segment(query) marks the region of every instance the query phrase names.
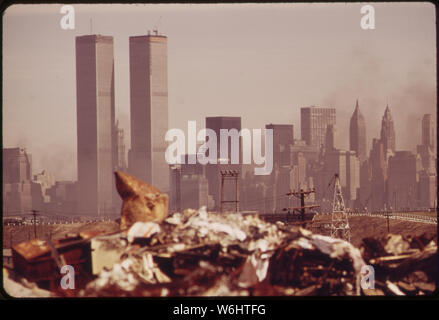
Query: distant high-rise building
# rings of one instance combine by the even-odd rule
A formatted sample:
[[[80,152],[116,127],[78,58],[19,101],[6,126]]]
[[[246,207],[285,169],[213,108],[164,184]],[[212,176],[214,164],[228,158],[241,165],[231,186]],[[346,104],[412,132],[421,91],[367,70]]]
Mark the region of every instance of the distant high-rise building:
[[[3,212],[5,215],[24,214],[28,214],[32,208],[32,194],[31,189],[32,167],[32,156],[23,148],[4,148],[2,153],[3,171]]]
[[[290,146],[292,146],[294,142],[294,130],[293,125],[287,124],[269,124],[264,127],[267,129],[273,129],[273,165],[276,166],[289,165],[291,162],[291,157]]]
[[[181,186],[180,188],[181,196],[181,210],[189,209],[198,209],[204,206],[208,207],[208,184],[207,180],[204,176],[200,175],[182,175],[180,182]]]
[[[329,152],[334,150],[337,149],[336,134],[336,130],[335,125],[331,124],[330,123],[327,127],[326,135],[325,140],[325,147],[326,151],[330,151]]]
[[[3,183],[14,183],[26,181],[30,181],[32,178],[32,159],[31,154],[27,153],[24,148],[4,148],[2,153],[3,169]]]
[[[371,193],[368,198],[370,206],[367,207],[373,209],[370,211],[377,211],[383,209],[386,202],[386,193],[387,171],[387,166],[386,155],[382,141],[379,139],[373,139],[372,144],[372,148],[370,154],[371,183]]]
[[[370,159],[367,159],[360,164],[360,188],[359,192],[357,196],[357,200],[356,207],[361,211],[371,208],[370,204],[372,192],[371,185],[372,179],[372,175],[371,164]]]
[[[359,159],[354,151],[346,151],[346,171],[347,169],[346,178],[346,199],[349,201],[348,204],[351,208],[354,208],[354,204],[357,197],[360,186],[360,163]]]
[[[433,118],[430,114],[424,114],[422,121],[422,131],[421,144],[417,146],[417,153],[420,155],[423,169],[430,174],[436,174],[436,132],[435,134],[436,129]]]
[[[228,138],[228,164],[221,164],[219,160],[220,158],[220,130],[224,129],[228,130],[235,129],[239,132],[241,131],[241,117],[218,117],[206,117],[206,128],[211,129],[216,133],[217,139],[217,164],[206,164],[206,177],[208,181],[208,186],[209,194],[211,194],[215,203],[215,207],[218,211],[220,207],[220,170],[235,170],[239,171],[241,177],[242,169],[242,163],[241,159],[242,155],[242,139],[239,137],[238,143],[239,147],[239,164],[231,164],[232,142],[233,144],[231,137]],[[234,200],[235,198],[234,187],[225,187],[224,200]]]
[[[131,174],[155,186],[163,192],[170,192],[169,184],[170,172],[169,166],[165,159],[167,144],[165,137],[168,127],[168,90],[167,37],[162,35],[147,35],[129,37],[130,75],[130,97],[131,103],[130,107],[131,115],[131,149],[129,153],[129,170]]]
[[[119,124],[117,120],[116,125],[116,141],[115,145],[116,157],[115,164],[116,162],[116,170],[125,171],[126,171],[127,167],[126,158],[126,154],[124,129],[119,127]]]
[[[113,174],[114,165],[113,160],[113,144],[115,136],[114,75],[113,37],[97,35],[76,36],[76,74],[77,96],[77,141],[79,208],[80,214],[95,215],[105,215],[114,213],[112,193],[115,188]]]
[[[419,174],[421,167],[421,161],[419,156],[407,151],[398,151],[389,159],[388,176],[387,205],[399,210],[399,209],[414,208],[418,207],[418,190]]]
[[[419,206],[423,208],[433,208],[437,206],[437,174],[430,174],[424,171],[422,171],[419,175],[418,191],[419,197]]]
[[[307,145],[313,145],[319,147],[324,146],[325,144],[327,128],[328,125],[336,125],[336,112],[335,108],[329,108],[317,107],[311,106],[313,107],[307,107],[301,108],[301,139],[306,141]]]
[[[40,185],[42,201],[45,203],[50,202],[50,196],[46,194],[46,190],[52,187],[55,183],[55,178],[53,174],[46,170],[43,170],[41,173],[34,175],[33,182]]]
[[[435,123],[433,116],[430,114],[424,114],[422,121],[422,145],[427,146],[434,150],[436,146],[436,127],[434,121]]]
[[[45,207],[48,212],[57,213],[62,214],[67,216],[70,215],[78,210],[78,183],[71,181],[56,181],[54,185],[46,191],[50,198],[50,203],[46,204]]]
[[[383,144],[384,152],[387,155],[391,150],[391,153],[395,153],[395,134],[394,123],[388,105],[387,105],[383,116],[382,119],[381,131],[380,138]]]
[[[367,159],[366,140],[366,130],[365,121],[363,116],[359,108],[358,100],[357,99],[354,112],[350,120],[350,150],[355,151],[360,161],[362,162]]]

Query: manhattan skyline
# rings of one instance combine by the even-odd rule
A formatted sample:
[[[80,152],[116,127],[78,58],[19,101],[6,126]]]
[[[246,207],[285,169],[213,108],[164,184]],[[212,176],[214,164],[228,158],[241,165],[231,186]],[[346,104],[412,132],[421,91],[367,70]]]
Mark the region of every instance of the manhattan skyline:
[[[372,139],[380,136],[381,118],[388,104],[395,124],[396,150],[415,150],[421,136],[422,115],[429,112],[436,119],[436,52],[434,6],[428,3],[404,4],[391,3],[385,4],[373,3],[376,14],[376,30],[360,29],[360,4],[184,5],[74,5],[76,16],[76,30],[62,30],[59,26],[61,5],[16,5],[9,8],[4,15],[3,76],[3,147],[23,146],[32,154],[34,174],[46,168],[60,180],[76,180],[76,118],[75,37],[92,33],[114,37],[115,80],[115,100],[116,116],[125,132],[126,148],[130,148],[129,48],[128,41],[130,36],[142,35],[153,29],[160,19],[159,32],[168,36],[169,128],[187,129],[187,120],[195,120],[201,124],[209,116],[242,116],[242,128],[264,128],[267,123],[294,125],[294,136],[300,138],[300,108],[314,105],[335,108],[337,112],[337,131],[339,147],[345,149],[349,146],[349,121],[358,98],[367,129],[366,154],[372,147]]]

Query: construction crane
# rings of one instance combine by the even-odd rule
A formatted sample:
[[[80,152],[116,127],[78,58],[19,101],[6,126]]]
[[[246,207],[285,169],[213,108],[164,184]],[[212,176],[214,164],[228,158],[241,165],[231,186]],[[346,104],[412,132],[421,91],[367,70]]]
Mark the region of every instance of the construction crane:
[[[334,185],[334,196],[332,213],[331,222],[331,234],[330,232],[331,237],[337,238],[337,237],[350,242],[350,228],[346,211],[343,198],[338,174],[335,174],[334,179],[335,180]]]

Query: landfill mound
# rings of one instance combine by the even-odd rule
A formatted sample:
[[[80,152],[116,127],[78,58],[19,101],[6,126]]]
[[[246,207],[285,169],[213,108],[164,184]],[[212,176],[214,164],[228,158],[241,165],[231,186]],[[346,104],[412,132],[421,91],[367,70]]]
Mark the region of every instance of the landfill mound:
[[[63,239],[35,239],[12,246],[13,271],[3,273],[5,277],[5,290],[12,295],[23,296],[114,297],[240,296],[289,296],[416,295],[429,294],[435,291],[438,267],[436,254],[437,248],[434,237],[419,236],[408,239],[400,235],[388,235],[381,239],[365,238],[359,249],[346,241],[317,234],[300,227],[279,222],[273,223],[261,220],[257,215],[244,215],[237,213],[207,213],[205,206],[199,210],[187,210],[182,213],[168,214],[168,196],[152,186],[126,173],[117,171],[115,175],[117,189],[123,201],[119,230],[112,232],[97,230],[81,230],[76,234],[69,234]],[[35,284],[44,291],[36,290]]]
[[[61,277],[56,277],[49,288],[45,287],[54,296],[99,297],[149,297],[204,296],[323,296],[380,295],[420,295],[433,293],[436,287],[437,271],[436,243],[427,237],[404,238],[398,235],[390,235],[379,239],[367,238],[358,249],[346,241],[312,233],[299,227],[263,221],[256,215],[243,215],[235,213],[209,213],[203,208],[199,210],[188,210],[170,215],[161,223],[151,221],[134,223],[128,230],[96,235],[89,232],[53,245],[66,262],[75,266],[78,285],[74,290],[64,290],[56,286]],[[38,268],[38,254],[48,260],[52,255],[43,240],[33,246],[24,247],[35,253],[35,245],[40,245],[40,251],[30,259],[20,275],[28,279],[32,269]],[[375,287],[366,289],[361,288],[363,268],[368,264],[375,268]],[[48,274],[59,274],[59,266],[54,261]],[[80,255],[69,254],[81,246],[81,259],[69,260]],[[17,260],[22,252],[16,247],[13,251]],[[4,286],[7,292],[24,292]],[[38,296],[35,290],[27,290],[24,295],[32,293]],[[11,278],[6,284],[13,288]],[[84,258],[88,251],[90,258]]]
[[[313,234],[303,229],[285,227],[265,222],[255,216],[243,216],[239,214],[221,214],[207,213],[204,208],[198,211],[188,210],[182,214],[176,213],[167,219],[160,225],[153,222],[136,222],[127,233],[127,244],[118,262],[109,270],[104,270],[78,294],[85,297],[90,296],[228,296],[267,295],[268,292],[281,295],[298,293],[311,287],[314,294],[333,294],[352,295],[356,293],[356,277],[359,273],[364,262],[358,249],[343,241]]]

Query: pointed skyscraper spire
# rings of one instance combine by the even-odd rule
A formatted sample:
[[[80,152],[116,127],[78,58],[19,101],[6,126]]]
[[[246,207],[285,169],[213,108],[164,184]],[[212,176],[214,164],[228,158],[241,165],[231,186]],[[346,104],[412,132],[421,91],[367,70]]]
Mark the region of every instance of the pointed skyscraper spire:
[[[383,144],[385,154],[387,154],[388,150],[395,152],[395,134],[394,125],[390,110],[388,104],[387,105],[382,119],[381,136],[381,140]]]
[[[352,115],[350,122],[350,150],[355,151],[358,158],[362,161],[366,160],[366,132],[365,121],[363,116],[359,108],[359,103],[357,98],[355,109]]]

